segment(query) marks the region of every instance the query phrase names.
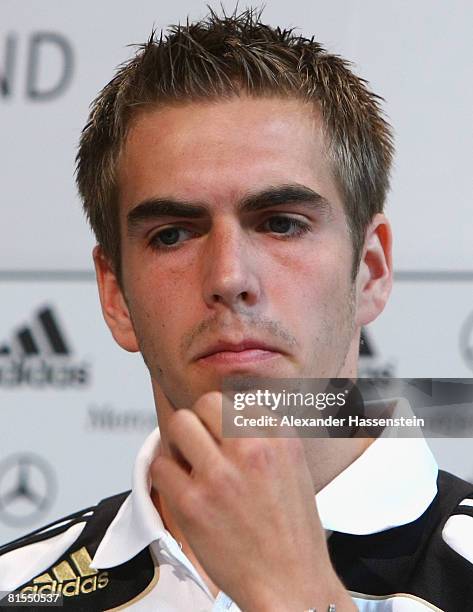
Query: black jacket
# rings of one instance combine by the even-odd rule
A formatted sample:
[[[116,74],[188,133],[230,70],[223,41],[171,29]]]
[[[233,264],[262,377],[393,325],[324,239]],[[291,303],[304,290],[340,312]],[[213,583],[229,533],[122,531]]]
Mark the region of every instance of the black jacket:
[[[462,612],[473,611],[473,548],[469,559],[451,548],[444,540],[442,532],[448,519],[459,514],[471,518],[471,529],[464,538],[473,538],[473,485],[441,470],[438,477],[438,493],[426,511],[414,522],[378,533],[358,536],[334,532],[327,542],[334,567],[348,590],[361,599],[380,598],[379,603],[397,593],[404,593],[421,599],[429,610],[429,603],[446,612]],[[0,556],[10,555],[14,564],[14,551],[40,541],[47,542],[77,523],[86,522],[84,529],[70,547],[62,552],[52,566],[18,588],[14,593],[36,593],[56,591],[63,593],[63,608],[87,612],[108,610],[127,603],[147,589],[156,574],[155,564],[147,547],[131,560],[119,566],[104,570],[94,570],[87,567],[109,525],[127,496],[127,492],[105,499],[96,506],[69,516],[0,548]],[[45,610],[32,604],[24,608],[31,610]],[[466,499],[472,500],[471,505],[459,504]],[[10,609],[0,602],[0,611]]]

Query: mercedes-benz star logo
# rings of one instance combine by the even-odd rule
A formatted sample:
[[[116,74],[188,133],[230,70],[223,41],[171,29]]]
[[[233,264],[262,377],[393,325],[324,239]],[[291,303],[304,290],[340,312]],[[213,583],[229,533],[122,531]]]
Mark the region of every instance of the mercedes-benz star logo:
[[[37,455],[30,453],[15,453],[0,462],[0,520],[10,526],[20,526],[34,524],[51,505],[55,496],[56,488],[54,473],[46,461]]]

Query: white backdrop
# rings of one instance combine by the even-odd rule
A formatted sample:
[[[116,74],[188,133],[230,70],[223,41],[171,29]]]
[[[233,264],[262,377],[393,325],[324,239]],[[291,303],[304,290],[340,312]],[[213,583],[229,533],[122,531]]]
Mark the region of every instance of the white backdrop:
[[[205,15],[205,2],[187,0],[123,2],[114,1],[65,3],[60,0],[2,0],[0,9],[0,155],[2,204],[0,255],[0,543],[130,486],[130,474],[134,456],[144,436],[154,425],[154,408],[142,358],[124,353],[115,346],[101,318],[93,279],[90,252],[94,243],[82,215],[73,180],[75,148],[92,98],[113,75],[114,67],[134,51],[126,45],[145,41],[152,28]],[[394,228],[396,283],[392,299],[383,316],[367,330],[370,355],[362,359],[362,372],[410,377],[473,377],[473,218],[471,190],[473,80],[471,76],[473,4],[468,0],[416,0],[354,0],[348,1],[266,0],[265,17],[269,23],[299,27],[304,34],[313,35],[330,50],[353,60],[356,69],[386,101],[385,108],[395,128],[397,153],[388,210]],[[473,456],[470,439],[431,441],[441,465],[467,478],[473,478]],[[38,354],[18,366],[19,341],[35,344]],[[222,2],[231,11],[233,2]]]

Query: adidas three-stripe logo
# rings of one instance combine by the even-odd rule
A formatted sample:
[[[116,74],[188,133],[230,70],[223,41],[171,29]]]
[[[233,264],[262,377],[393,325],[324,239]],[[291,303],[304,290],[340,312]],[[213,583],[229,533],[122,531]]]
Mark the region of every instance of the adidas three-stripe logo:
[[[9,355],[13,352],[19,352],[25,357],[31,357],[42,353],[51,354],[62,356],[69,355],[71,351],[65,339],[64,334],[59,325],[56,317],[51,307],[46,307],[39,310],[31,326],[24,326],[18,329],[15,335],[11,347],[5,344],[0,347],[0,355]]]
[[[68,597],[90,593],[96,590],[105,588],[109,582],[108,572],[100,572],[90,567],[91,558],[86,548],[83,547],[69,555],[69,560],[66,559],[61,561],[46,572],[33,579],[32,583],[21,589],[22,593],[34,592],[35,593],[58,593]]]

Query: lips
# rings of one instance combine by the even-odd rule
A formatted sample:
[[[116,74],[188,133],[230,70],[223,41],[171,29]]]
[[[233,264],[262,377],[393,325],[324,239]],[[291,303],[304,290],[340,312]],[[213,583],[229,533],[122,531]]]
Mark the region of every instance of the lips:
[[[196,361],[214,356],[227,354],[231,355],[232,354],[247,352],[248,356],[253,355],[260,355],[277,353],[281,354],[283,352],[278,348],[261,341],[253,339],[246,339],[238,343],[226,341],[219,341],[206,348],[197,354],[195,358]]]

